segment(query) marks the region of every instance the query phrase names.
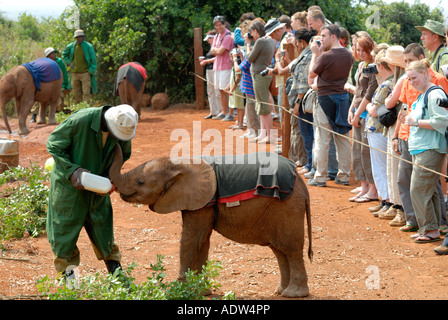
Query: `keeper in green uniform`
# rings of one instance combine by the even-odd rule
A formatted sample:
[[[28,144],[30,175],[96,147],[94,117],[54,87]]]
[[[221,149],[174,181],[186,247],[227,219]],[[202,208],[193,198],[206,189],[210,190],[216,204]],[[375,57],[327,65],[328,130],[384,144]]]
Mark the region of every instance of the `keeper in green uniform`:
[[[54,165],[52,170],[47,220],[47,234],[54,256],[54,263],[57,271],[64,274],[68,266],[78,266],[80,261],[80,254],[76,245],[80,230],[84,227],[90,239],[97,258],[105,261],[108,271],[113,273],[116,268],[121,268],[121,254],[118,247],[114,242],[113,227],[113,212],[109,194],[99,194],[84,189],[80,181],[81,173],[85,171],[108,178],[110,167],[113,161],[114,148],[118,142],[122,150],[124,162],[131,157],[131,140],[135,135],[138,120],[138,116],[134,109],[127,105],[80,109],[59,125],[50,135],[47,142],[47,149],[54,159]]]
[[[89,102],[92,98],[92,95],[98,92],[97,84],[95,75],[97,67],[96,53],[92,44],[84,40],[85,38],[85,34],[83,30],[75,30],[74,36],[77,40],[69,44],[68,44],[62,54],[62,57],[68,68],[71,73],[71,79],[70,86],[73,90],[73,92],[75,103],[79,103],[83,101]]]

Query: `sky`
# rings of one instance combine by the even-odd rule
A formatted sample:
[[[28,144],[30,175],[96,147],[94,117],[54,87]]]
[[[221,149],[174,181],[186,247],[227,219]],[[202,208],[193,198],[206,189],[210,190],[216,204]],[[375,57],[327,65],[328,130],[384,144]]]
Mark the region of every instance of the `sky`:
[[[39,18],[42,17],[57,17],[63,12],[66,7],[74,5],[73,0],[0,0],[0,10],[6,18],[16,20],[19,14],[20,13],[25,12]]]
[[[16,20],[19,13],[26,12],[37,17],[58,17],[66,7],[74,5],[73,0],[0,0],[0,10],[6,18]],[[422,3],[428,4],[431,8],[442,7],[442,0],[418,0]],[[415,0],[404,0],[414,5]],[[388,3],[394,2],[397,0],[382,0]],[[445,16],[447,16],[448,12],[444,12]]]

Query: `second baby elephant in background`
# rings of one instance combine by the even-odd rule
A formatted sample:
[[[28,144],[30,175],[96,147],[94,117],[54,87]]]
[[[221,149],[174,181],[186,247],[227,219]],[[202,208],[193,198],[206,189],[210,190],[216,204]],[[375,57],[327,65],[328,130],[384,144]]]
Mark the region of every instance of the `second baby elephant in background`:
[[[254,244],[270,247],[278,261],[281,277],[276,293],[286,297],[303,297],[309,295],[303,252],[305,237],[305,215],[308,223],[308,257],[312,258],[312,244],[309,195],[306,185],[295,171],[295,164],[288,159],[274,154],[264,155],[264,160],[269,159],[269,166],[262,160],[260,154],[241,155],[232,157],[222,156],[183,159],[180,163],[169,158],[162,158],[151,160],[121,175],[121,152],[117,146],[113,165],[110,170],[110,178],[123,199],[128,202],[147,204],[152,211],[159,213],[166,213],[181,211],[183,223],[181,241],[179,279],[184,280],[186,271],[190,269],[200,271],[207,261],[212,231],[215,230],[224,236],[239,243]]]
[[[114,87],[114,95],[119,95],[122,104],[127,104],[132,106],[135,110],[140,118],[141,116],[141,112],[140,108],[146,83],[147,76],[145,68],[141,64],[137,62],[130,62],[121,66],[118,71],[117,74]]]

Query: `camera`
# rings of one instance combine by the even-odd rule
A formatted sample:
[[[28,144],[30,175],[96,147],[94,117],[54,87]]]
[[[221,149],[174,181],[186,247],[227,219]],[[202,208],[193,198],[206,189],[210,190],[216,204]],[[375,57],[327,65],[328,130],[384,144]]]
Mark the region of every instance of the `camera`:
[[[320,46],[321,46],[322,43],[321,40],[317,40],[315,41],[319,47]]]
[[[267,67],[266,69],[260,72],[260,75],[264,77],[268,75],[269,74],[269,70]]]
[[[448,108],[448,98],[438,98],[436,101],[436,102],[438,105],[439,106],[444,108]]]
[[[235,54],[239,54],[240,52],[239,48],[236,47],[234,48],[230,51],[230,54],[233,54],[231,55]]]
[[[268,75],[269,73],[269,69],[274,69],[275,67],[275,65],[271,64],[266,68],[266,69],[260,72],[260,75],[264,77]],[[272,70],[272,71],[275,75],[277,73]]]
[[[253,39],[253,37],[249,31],[247,34],[247,38],[249,39]]]
[[[363,68],[363,73],[372,74],[377,74],[378,72],[377,67],[375,63],[372,63],[367,66],[368,67]]]

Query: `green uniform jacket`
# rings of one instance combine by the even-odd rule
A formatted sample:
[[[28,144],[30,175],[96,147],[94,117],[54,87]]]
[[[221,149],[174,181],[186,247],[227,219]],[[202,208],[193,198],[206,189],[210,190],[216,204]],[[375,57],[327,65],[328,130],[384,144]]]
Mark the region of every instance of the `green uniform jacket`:
[[[79,233],[84,225],[90,238],[105,259],[112,252],[113,239],[113,214],[110,195],[99,195],[93,192],[75,189],[72,184],[70,177],[75,170],[80,167],[100,176],[108,177],[110,167],[113,161],[114,148],[117,143],[121,146],[124,162],[131,156],[131,143],[117,140],[109,135],[103,149],[102,145],[101,114],[103,109],[107,106],[96,108],[88,108],[77,111],[58,126],[50,135],[47,141],[47,150],[53,157],[55,161],[52,171],[47,219],[47,235],[53,251],[57,256],[65,258],[71,256],[76,245]]]
[[[442,70],[441,66],[448,64],[448,48],[441,46],[436,52],[432,53],[427,50],[426,51],[426,58],[427,56],[431,63],[431,69],[432,69],[436,72],[441,73],[439,74],[445,75]]]
[[[94,94],[98,92],[98,89],[95,75],[97,67],[97,63],[95,51],[91,43],[84,41],[81,44],[84,54],[88,66],[88,70],[91,76],[91,94]],[[68,65],[73,61],[75,48],[77,42],[75,41],[67,45],[62,54],[62,57],[66,64]],[[68,84],[70,85],[69,89],[71,89],[71,83]]]
[[[60,68],[62,72],[63,78],[62,89],[65,90],[70,88],[70,83],[69,85],[67,70],[64,62],[62,58],[56,57],[56,61]]]

